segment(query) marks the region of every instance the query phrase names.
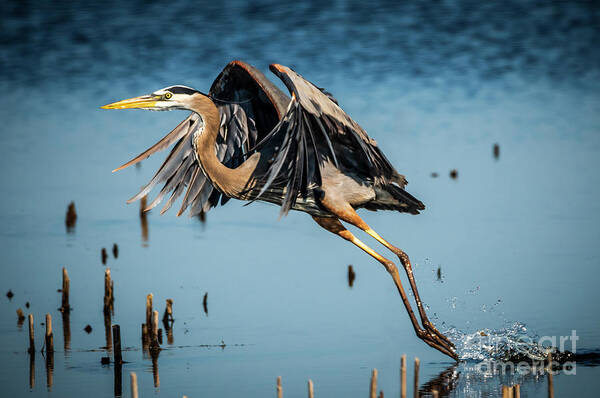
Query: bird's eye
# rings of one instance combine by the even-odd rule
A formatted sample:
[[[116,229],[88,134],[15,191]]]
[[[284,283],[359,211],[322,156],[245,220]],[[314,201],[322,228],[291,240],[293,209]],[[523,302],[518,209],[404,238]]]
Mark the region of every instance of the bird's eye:
[[[172,93],[168,92],[164,94],[164,98],[167,99],[171,99],[173,95]]]

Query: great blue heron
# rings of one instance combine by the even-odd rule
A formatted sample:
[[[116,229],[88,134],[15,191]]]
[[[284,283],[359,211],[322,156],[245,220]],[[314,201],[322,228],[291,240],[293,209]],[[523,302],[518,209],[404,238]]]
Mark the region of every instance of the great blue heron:
[[[270,65],[271,71],[279,77],[291,93],[291,99],[282,92],[257,69],[240,61],[233,61],[226,66],[206,94],[185,86],[170,86],[146,95],[105,105],[104,109],[188,110],[193,112],[172,131],[153,146],[115,171],[132,165],[176,142],[170,154],[152,179],[130,202],[145,196],[156,184],[164,183],[163,188],[146,209],[154,208],[167,194],[171,193],[161,213],[167,210],[187,187],[178,216],[189,206],[191,215],[205,212],[219,203],[223,204],[230,198],[251,201],[259,200],[281,205],[281,214],[285,215],[290,209],[306,212],[322,227],[359,247],[382,264],[392,277],[408,313],[417,336],[433,347],[454,359],[458,358],[453,343],[429,321],[419,296],[410,261],[405,252],[385,240],[364,222],[355,211],[358,207],[373,210],[393,210],[415,214],[424,209],[423,203],[404,190],[407,180],[396,171],[374,141],[361,127],[342,110],[332,95],[308,81],[288,67],[277,64]],[[416,302],[422,325],[418,322],[402,285],[396,265],[363,243],[342,225],[341,220],[360,228],[398,256],[407,276]]]

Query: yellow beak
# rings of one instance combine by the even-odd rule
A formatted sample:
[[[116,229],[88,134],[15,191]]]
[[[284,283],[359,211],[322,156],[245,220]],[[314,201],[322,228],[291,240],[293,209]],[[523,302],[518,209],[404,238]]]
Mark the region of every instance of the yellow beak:
[[[105,105],[100,108],[104,109],[152,109],[158,101],[159,97],[148,95],[127,99],[113,103]]]

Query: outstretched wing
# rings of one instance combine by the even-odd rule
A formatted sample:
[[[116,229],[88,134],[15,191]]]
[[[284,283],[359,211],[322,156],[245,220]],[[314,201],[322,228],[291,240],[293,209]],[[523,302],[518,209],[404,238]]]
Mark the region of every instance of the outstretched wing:
[[[221,117],[220,129],[215,146],[218,158],[224,165],[233,168],[243,162],[250,149],[275,126],[284,112],[289,99],[266,78],[260,71],[240,61],[234,61],[227,65],[214,82],[209,93],[219,110]],[[179,216],[190,206],[190,217],[207,211],[211,208],[227,202],[229,198],[218,191],[203,172],[193,146],[194,136],[201,133],[204,126],[201,118],[193,112],[174,129],[157,143],[127,163],[115,170],[120,170],[137,163],[153,154],[166,148],[176,142],[170,153],[150,182],[137,194],[127,202],[131,203],[147,195],[155,186],[163,184],[162,189],[147,207],[146,211],[155,207],[169,195],[161,213],[166,212],[187,188],[180,208],[177,214]]]
[[[274,63],[270,68],[284,83],[292,95],[292,99],[284,116],[274,129],[257,144],[257,150],[263,150],[267,146],[275,148],[268,170],[259,181],[260,192],[253,199],[258,199],[267,190],[276,189],[286,193],[280,212],[285,215],[295,203],[298,196],[306,197],[311,189],[321,185],[321,171],[325,163],[330,162],[343,172],[360,177],[364,181],[377,182],[398,175],[391,164],[364,130],[341,109],[331,94],[317,87],[289,68]]]

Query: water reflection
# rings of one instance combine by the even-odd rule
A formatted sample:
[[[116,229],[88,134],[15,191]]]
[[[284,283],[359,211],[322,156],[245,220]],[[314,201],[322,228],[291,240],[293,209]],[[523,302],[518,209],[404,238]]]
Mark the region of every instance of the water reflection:
[[[52,390],[53,383],[54,377],[53,379],[54,367],[54,352],[52,351],[46,351],[45,356],[46,356],[45,360],[46,372],[47,379],[46,377],[48,391]]]
[[[115,363],[114,366],[114,396],[117,397],[121,397],[122,395],[122,365],[120,364]]]
[[[158,366],[158,359],[160,352],[160,350],[152,350],[151,354],[152,362],[152,368],[154,387],[157,388],[160,386],[160,382]]]
[[[70,312],[68,311],[64,311],[66,312],[62,312],[62,319],[63,335],[63,339],[64,353],[67,357],[71,347],[71,339],[70,316]]]
[[[457,386],[458,380],[460,376],[460,372],[457,371],[459,365],[454,364],[441,372],[433,378],[419,387],[419,394],[427,396],[431,396],[433,391],[437,391],[440,397],[447,397]]]
[[[34,388],[35,384],[35,355],[32,353],[30,353],[29,358],[29,386],[30,390]]]

